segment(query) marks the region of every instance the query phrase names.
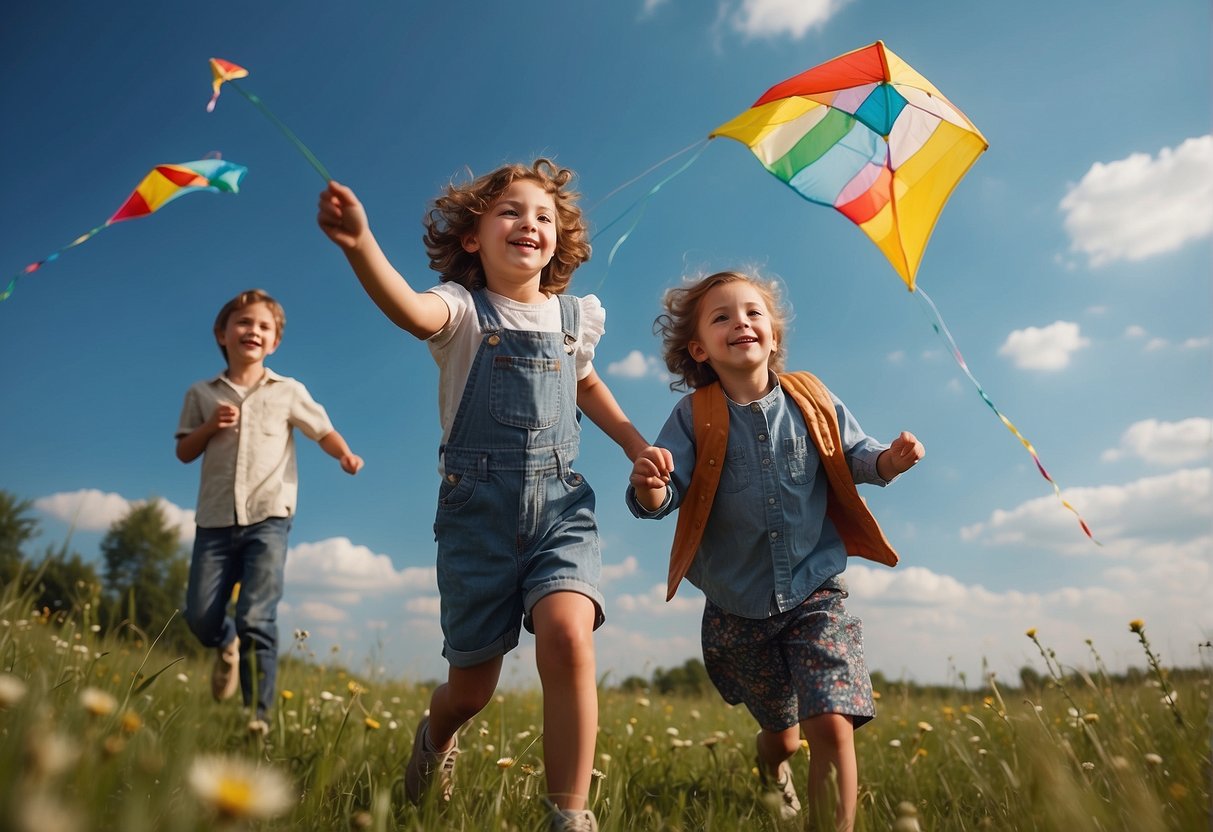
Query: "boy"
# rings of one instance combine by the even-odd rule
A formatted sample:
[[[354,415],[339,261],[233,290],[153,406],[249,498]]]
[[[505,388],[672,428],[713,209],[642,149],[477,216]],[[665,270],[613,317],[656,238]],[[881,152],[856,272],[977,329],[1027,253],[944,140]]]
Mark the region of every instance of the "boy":
[[[265,719],[274,698],[277,656],[277,606],[282,596],[288,533],[297,498],[297,473],[292,427],[297,427],[353,476],[364,464],[333,427],[323,407],[314,401],[301,383],[268,370],[263,363],[279,346],[286,319],[282,307],[264,291],[245,290],[222,307],[214,325],[214,335],[227,363],[226,373],[195,383],[187,392],[177,432],[177,456],[184,464],[203,456],[196,520],[197,524],[184,616],[190,628],[204,646],[218,648],[212,676],[212,692],[217,701],[227,700],[240,685],[245,706],[257,706],[249,731],[263,734],[269,729]],[[225,614],[235,585],[240,585],[235,621]]]

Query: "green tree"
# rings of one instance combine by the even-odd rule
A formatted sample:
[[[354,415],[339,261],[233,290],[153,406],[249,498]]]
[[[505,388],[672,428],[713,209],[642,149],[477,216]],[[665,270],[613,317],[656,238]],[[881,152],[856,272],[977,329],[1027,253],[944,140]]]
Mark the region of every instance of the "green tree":
[[[189,643],[188,629],[177,612],[183,604],[188,576],[188,562],[179,543],[178,530],[169,524],[159,504],[151,500],[134,505],[126,515],[113,523],[99,546],[104,562],[104,585],[108,595],[111,627],[123,620],[153,639],[171,619],[172,623],[165,633],[167,643],[180,647]]]
[[[658,668],[653,675],[653,688],[662,693],[695,696],[704,695],[713,689],[703,662],[696,658],[687,660],[682,666],[670,669]]]
[[[42,564],[34,574],[34,608],[46,609],[53,613],[82,611],[86,604],[94,616],[98,612],[101,583],[94,563],[84,561],[77,552],[68,553],[66,543],[57,550],[52,548],[48,550]]]
[[[30,514],[32,503],[27,500],[21,500],[9,491],[0,489],[0,583],[7,585],[16,577],[24,561],[23,547],[38,533],[38,522]]]

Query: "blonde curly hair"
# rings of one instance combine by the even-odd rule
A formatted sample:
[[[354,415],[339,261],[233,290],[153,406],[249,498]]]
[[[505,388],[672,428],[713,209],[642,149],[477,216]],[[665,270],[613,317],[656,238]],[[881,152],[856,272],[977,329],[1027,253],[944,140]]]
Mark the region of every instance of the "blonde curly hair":
[[[591,251],[586,224],[577,202],[580,195],[569,187],[574,175],[572,170],[558,166],[547,158],[538,158],[530,165],[510,164],[463,184],[451,183],[435,200],[424,221],[426,231],[423,238],[432,268],[439,273],[442,282],[456,282],[470,290],[485,286],[485,277],[479,255],[464,250],[463,240],[475,231],[477,223],[499,197],[516,181],[532,181],[552,196],[555,204],[557,239],[554,255],[541,274],[540,288],[551,294],[560,294],[566,290],[575,269],[590,258]]]
[[[700,278],[692,278],[681,286],[668,289],[663,296],[664,312],[654,322],[654,332],[662,338],[664,360],[669,371],[675,378],[670,384],[671,390],[691,390],[706,386],[718,380],[718,375],[708,363],[696,361],[690,354],[689,343],[697,338],[700,306],[707,293],[718,286],[740,281],[748,283],[762,295],[771,319],[772,335],[777,347],[769,358],[770,371],[782,372],[786,358],[785,333],[788,321],[788,313],[784,306],[779,284],[775,281],[736,271],[724,271]]]

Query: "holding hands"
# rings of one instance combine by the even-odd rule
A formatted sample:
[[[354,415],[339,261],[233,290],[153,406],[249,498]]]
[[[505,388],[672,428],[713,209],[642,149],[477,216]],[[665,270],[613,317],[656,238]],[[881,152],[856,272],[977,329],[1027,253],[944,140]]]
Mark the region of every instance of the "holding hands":
[[[922,443],[911,433],[904,430],[878,458],[877,463],[877,472],[885,481],[890,480],[908,470],[920,461],[925,455],[925,449]]]

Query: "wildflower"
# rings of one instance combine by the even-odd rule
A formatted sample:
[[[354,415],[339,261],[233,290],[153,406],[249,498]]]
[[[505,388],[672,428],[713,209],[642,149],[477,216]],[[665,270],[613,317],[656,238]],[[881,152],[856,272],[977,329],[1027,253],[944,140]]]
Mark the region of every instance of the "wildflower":
[[[1084,723],[1093,724],[1098,722],[1100,718],[1098,714],[1091,712],[1083,714],[1082,719]]]
[[[933,726],[929,723],[924,721],[920,721],[917,725],[918,730],[923,733],[928,733],[934,731]]]
[[[116,699],[110,694],[97,688],[87,687],[80,692],[80,703],[90,714],[96,717],[108,716],[116,710],[118,704]]]
[[[515,759],[512,757],[506,756],[498,759],[496,764],[499,768],[504,770],[513,767],[515,763]]]
[[[294,638],[299,641],[306,640],[310,635],[308,631],[304,629],[296,629],[294,632]]]
[[[60,832],[73,832],[82,828],[80,819],[76,813],[48,794],[35,792],[22,801],[16,810],[18,828],[33,830],[56,830]]]
[[[101,629],[100,625],[96,624],[92,624],[89,628],[91,632],[96,633],[100,633]]]
[[[1144,757],[1145,762],[1153,766],[1161,765],[1163,761],[1162,757],[1156,753],[1151,752],[1145,754]]]
[[[103,743],[102,748],[106,755],[111,757],[116,756],[124,750],[126,746],[126,740],[117,735],[113,735],[106,738]]]
[[[9,674],[0,674],[0,709],[11,708],[23,699],[27,691],[26,683],[16,676]]]
[[[289,689],[285,689],[280,692],[280,697],[284,700],[290,701],[294,697],[294,693]]]
[[[599,756],[600,761],[604,767],[608,766],[612,759],[611,754],[603,752]]]
[[[41,736],[35,736],[32,731],[26,742],[25,757],[28,770],[33,776],[47,779],[52,778],[65,771],[74,764],[79,756],[79,750],[69,738],[57,733],[52,733]]]
[[[1140,619],[1135,619],[1129,622],[1129,628],[1132,633],[1141,633],[1144,629],[1144,621]]]
[[[1172,706],[1176,703],[1179,695],[1179,691],[1170,691],[1160,699],[1160,702],[1165,705]]]
[[[606,777],[605,773],[596,768],[592,768],[591,773],[592,777],[600,780]]]
[[[179,673],[175,675],[177,680],[178,681],[184,684],[189,682],[189,677],[184,673]]]
[[[667,734],[672,737],[677,737],[679,734],[679,729],[673,726],[669,726],[666,730]]]
[[[320,699],[324,701],[331,701],[335,699],[334,695],[330,692],[326,690],[322,690],[319,695]]]
[[[232,819],[265,819],[283,814],[295,800],[289,782],[277,769],[256,766],[240,757],[200,756],[193,761],[187,780],[196,797],[222,817]]]
[[[350,680],[347,685],[347,687],[351,695],[358,695],[367,691],[367,688],[366,688],[356,681]]]
[[[1095,763],[1088,761],[1083,761],[1081,764],[1081,768],[1085,771],[1093,771],[1095,768]]]
[[[648,698],[644,697],[640,697],[636,699],[636,704],[637,706],[646,708],[651,706],[651,702]]]
[[[379,722],[373,718],[368,716],[364,719],[364,723],[367,728],[371,730],[377,730],[382,726]]]
[[[1037,634],[1037,629],[1033,627],[1028,629],[1024,634],[1030,639],[1035,639]]]
[[[120,723],[122,731],[128,734],[133,734],[139,730],[143,724],[141,717],[134,711],[128,710],[123,712]]]
[[[889,741],[888,746],[894,748],[899,748],[902,744],[900,739],[895,738]]]

